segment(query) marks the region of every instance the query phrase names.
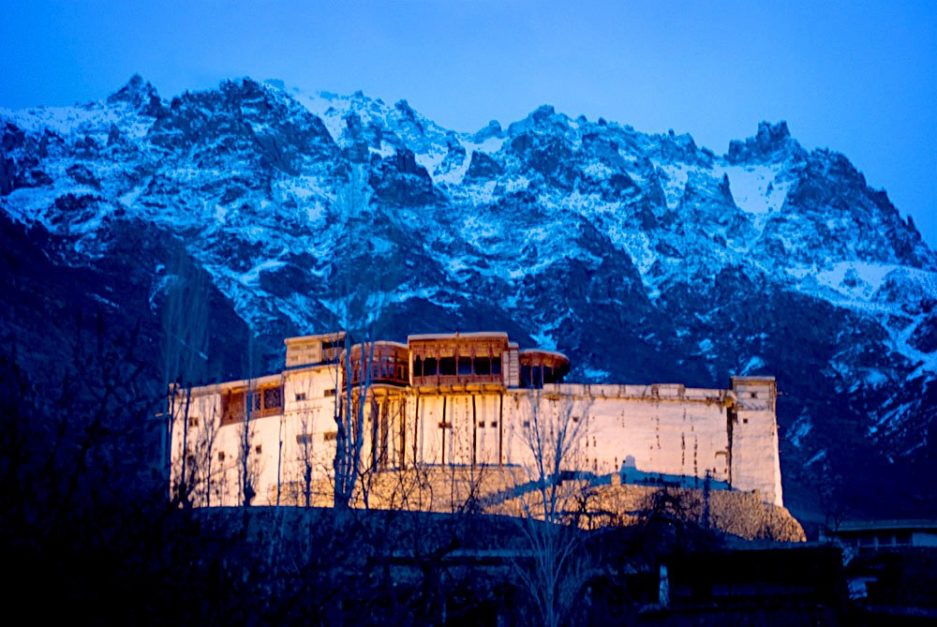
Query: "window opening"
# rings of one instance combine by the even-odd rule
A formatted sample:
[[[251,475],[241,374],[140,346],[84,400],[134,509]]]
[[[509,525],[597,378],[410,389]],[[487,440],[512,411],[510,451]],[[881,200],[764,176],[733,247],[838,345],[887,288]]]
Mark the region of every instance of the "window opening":
[[[454,357],[444,357],[439,360],[439,374],[443,376],[450,376],[456,374],[456,363]]]

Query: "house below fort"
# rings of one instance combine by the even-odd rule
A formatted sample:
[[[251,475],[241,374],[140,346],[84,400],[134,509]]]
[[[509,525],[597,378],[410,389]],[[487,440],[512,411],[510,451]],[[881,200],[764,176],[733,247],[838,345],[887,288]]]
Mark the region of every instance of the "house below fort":
[[[171,483],[176,487],[185,475],[195,506],[236,505],[243,502],[244,475],[249,473],[254,505],[301,503],[302,484],[329,484],[336,447],[336,412],[347,411],[345,397],[365,403],[362,412],[361,468],[368,473],[424,467],[479,468],[522,467],[533,462],[528,431],[543,415],[577,424],[575,448],[564,459],[564,469],[612,476],[615,482],[676,484],[757,492],[765,502],[782,505],[776,410],[776,385],[773,377],[733,377],[728,389],[688,388],[680,384],[585,384],[564,382],[571,365],[567,357],[551,350],[521,349],[502,332],[411,335],[405,343],[382,341],[347,347],[344,333],[287,338],[285,370],[277,374],[172,392]]]

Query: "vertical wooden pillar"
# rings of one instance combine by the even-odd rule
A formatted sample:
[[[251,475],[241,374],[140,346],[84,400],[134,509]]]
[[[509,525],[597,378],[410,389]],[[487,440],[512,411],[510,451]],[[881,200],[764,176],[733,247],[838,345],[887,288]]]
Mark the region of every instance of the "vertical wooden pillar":
[[[446,395],[443,395],[442,418],[441,424],[442,438],[442,447],[441,445],[442,453],[442,464],[445,465],[446,463],[446,419],[447,397]]]
[[[498,436],[498,462],[499,466],[503,466],[503,431],[504,427],[503,420],[503,400],[504,396],[503,392],[499,394],[499,406],[498,429],[499,429]]]
[[[397,460],[402,470],[406,465],[406,419],[407,397],[402,397],[398,407],[399,433],[397,452]]]
[[[418,451],[419,433],[420,411],[420,395],[417,394],[415,403],[414,426],[413,453],[413,462],[414,468],[419,467]]]
[[[471,394],[472,404],[472,447],[472,456],[471,460],[472,467],[476,466],[477,456],[477,433],[478,425],[477,421],[476,398],[476,394]]]

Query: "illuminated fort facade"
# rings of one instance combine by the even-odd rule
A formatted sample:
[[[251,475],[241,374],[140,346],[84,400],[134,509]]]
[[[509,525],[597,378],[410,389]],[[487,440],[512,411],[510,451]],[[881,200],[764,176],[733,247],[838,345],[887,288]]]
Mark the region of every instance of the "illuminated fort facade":
[[[183,476],[197,507],[243,504],[244,478],[249,473],[253,505],[300,503],[304,484],[329,485],[337,441],[336,413],[351,407],[361,419],[361,471],[378,473],[420,467],[520,467],[532,461],[528,435],[531,423],[547,415],[576,423],[576,452],[563,462],[567,468],[632,483],[678,483],[685,486],[757,491],[765,502],[782,505],[776,410],[776,385],[773,377],[733,377],[729,389],[688,388],[680,384],[585,384],[564,382],[571,362],[561,353],[536,349],[523,350],[503,332],[410,335],[406,344],[386,341],[351,346],[347,360],[344,333],[287,338],[285,368],[281,373],[174,392],[171,415],[171,484],[176,487]]]

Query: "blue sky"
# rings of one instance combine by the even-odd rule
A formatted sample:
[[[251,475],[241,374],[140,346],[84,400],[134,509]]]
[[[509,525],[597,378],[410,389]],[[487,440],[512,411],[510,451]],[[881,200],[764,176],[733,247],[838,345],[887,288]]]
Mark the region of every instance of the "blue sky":
[[[291,87],[347,93],[358,89],[391,102],[405,97],[413,107],[450,129],[472,131],[497,118],[503,124],[522,118],[539,105],[550,104],[571,116],[604,117],[647,131],[690,132],[699,144],[724,153],[730,140],[753,135],[759,120],[787,120],[794,136],[808,148],[827,147],[845,153],[875,187],[885,188],[903,215],[911,214],[930,244],[937,247],[937,2],[718,2],[534,2],[530,1],[414,2],[57,2],[4,0],[0,30],[0,107],[56,105],[102,99],[138,71],[165,96],[214,86],[225,77],[281,78]]]

